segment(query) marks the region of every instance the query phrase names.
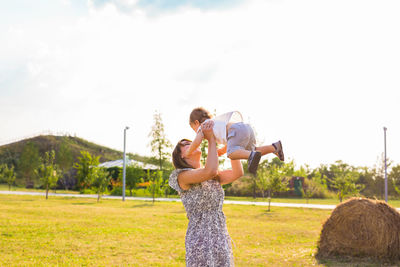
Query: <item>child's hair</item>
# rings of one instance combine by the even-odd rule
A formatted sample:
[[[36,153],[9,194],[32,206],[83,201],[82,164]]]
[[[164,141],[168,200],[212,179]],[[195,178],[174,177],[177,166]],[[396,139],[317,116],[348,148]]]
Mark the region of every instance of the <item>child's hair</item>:
[[[194,123],[197,119],[200,123],[202,123],[207,119],[211,119],[212,117],[211,113],[202,107],[197,108],[193,109],[190,115],[190,123]]]

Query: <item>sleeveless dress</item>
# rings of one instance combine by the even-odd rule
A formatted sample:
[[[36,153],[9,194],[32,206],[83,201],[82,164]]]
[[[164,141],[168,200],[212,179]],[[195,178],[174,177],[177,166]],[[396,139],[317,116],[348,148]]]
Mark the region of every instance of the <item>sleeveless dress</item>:
[[[183,204],[186,211],[189,222],[185,240],[186,256],[186,266],[191,267],[205,266],[212,267],[234,266],[231,242],[231,240],[227,230],[225,216],[222,210],[224,195],[224,190],[218,181],[214,180],[209,180],[205,181],[200,184],[193,185],[189,190],[182,190],[179,185],[177,179],[179,172],[190,170],[192,169],[177,169],[172,172],[169,179],[169,185],[179,193]]]

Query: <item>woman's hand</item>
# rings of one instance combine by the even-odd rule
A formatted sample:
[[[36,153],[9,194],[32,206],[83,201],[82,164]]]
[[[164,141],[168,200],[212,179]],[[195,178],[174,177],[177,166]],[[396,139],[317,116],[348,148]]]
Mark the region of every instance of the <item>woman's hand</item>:
[[[208,140],[209,142],[214,136],[213,131],[214,121],[210,120],[208,120],[202,124],[201,127],[202,131],[204,135],[204,138]]]

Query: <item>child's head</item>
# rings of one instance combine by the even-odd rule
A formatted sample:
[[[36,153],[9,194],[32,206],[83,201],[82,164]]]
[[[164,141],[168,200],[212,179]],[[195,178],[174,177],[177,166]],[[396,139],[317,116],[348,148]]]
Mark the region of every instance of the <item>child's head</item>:
[[[191,128],[195,131],[197,131],[200,124],[204,122],[207,119],[211,119],[212,117],[212,115],[205,109],[201,107],[193,109],[190,115],[190,119],[189,121]]]

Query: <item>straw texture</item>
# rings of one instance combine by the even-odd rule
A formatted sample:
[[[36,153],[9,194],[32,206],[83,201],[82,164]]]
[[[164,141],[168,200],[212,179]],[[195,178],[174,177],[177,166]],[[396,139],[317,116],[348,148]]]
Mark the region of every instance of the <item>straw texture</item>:
[[[398,211],[382,201],[373,200],[362,198],[353,198],[343,203],[338,205],[324,224],[322,229],[318,246],[317,257],[322,258],[332,256],[369,257],[380,259],[395,260],[400,260],[400,214]]]

